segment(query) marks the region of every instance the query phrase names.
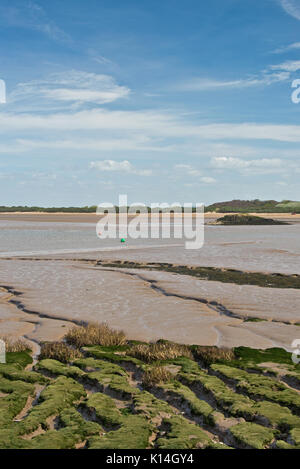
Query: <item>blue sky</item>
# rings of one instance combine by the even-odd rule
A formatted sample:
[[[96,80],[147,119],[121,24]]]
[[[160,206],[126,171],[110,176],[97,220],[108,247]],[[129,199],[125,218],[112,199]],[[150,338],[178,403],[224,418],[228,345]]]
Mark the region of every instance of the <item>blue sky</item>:
[[[53,1],[0,0],[0,78],[6,83],[6,103],[0,103],[0,205],[93,205],[102,202],[117,202],[119,194],[128,194],[129,202],[202,202],[207,203],[235,198],[300,199],[299,175],[300,105],[292,102],[292,83],[300,77],[300,0],[187,0],[183,2],[176,0],[75,0]]]

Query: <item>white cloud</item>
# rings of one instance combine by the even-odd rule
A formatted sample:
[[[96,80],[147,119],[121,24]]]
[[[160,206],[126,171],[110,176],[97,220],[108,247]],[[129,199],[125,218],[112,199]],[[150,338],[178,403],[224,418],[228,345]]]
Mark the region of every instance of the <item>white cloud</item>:
[[[90,163],[90,169],[96,169],[103,172],[123,172],[136,175],[143,176],[148,176],[152,175],[152,170],[138,170],[127,160],[122,161],[108,160],[102,160],[96,161]]]
[[[213,165],[219,168],[233,168],[264,167],[273,166],[277,167],[282,165],[283,161],[277,158],[275,159],[267,158],[252,160],[247,160],[238,158],[228,157],[216,157],[212,159]]]
[[[121,98],[129,96],[130,90],[124,86],[117,85],[112,77],[108,75],[98,74],[75,70],[51,74],[47,79],[39,80],[18,84],[16,88],[9,96],[9,101],[13,103],[26,100],[31,103],[36,100],[46,100],[62,102],[66,101],[70,102],[103,104],[113,102]]]
[[[106,57],[105,57],[96,50],[93,48],[89,48],[87,51],[88,56],[94,61],[102,65],[111,66],[116,65],[111,60]]]
[[[100,138],[91,139],[79,138],[75,136],[73,137],[75,138],[67,140],[53,140],[55,139],[45,140],[17,139],[14,145],[0,145],[0,153],[7,151],[13,152],[20,151],[30,151],[33,149],[75,150],[80,151],[84,150],[91,151],[123,151],[127,150],[138,151],[142,150],[145,151],[156,151],[160,148],[150,144],[150,139],[146,137],[132,136],[132,138],[115,138],[107,139],[109,138],[98,139]]]
[[[284,82],[290,79],[292,73],[298,71],[300,68],[300,61],[294,61],[290,60],[279,64],[269,66],[264,70],[258,73],[248,77],[231,80],[222,80],[202,78],[196,78],[190,79],[182,83],[176,85],[175,88],[180,91],[200,91],[224,89],[239,89],[257,86],[269,86],[276,83]],[[285,48],[279,49],[273,52],[277,53],[294,49],[300,49],[300,43],[295,43]]]
[[[200,177],[201,182],[208,184],[212,184],[217,182],[215,178],[209,177],[205,177],[205,176],[201,178]]]
[[[201,182],[207,184],[215,183],[216,181],[213,177],[203,176],[203,172],[199,170],[190,165],[186,164],[178,164],[174,166],[175,170],[181,173],[181,175],[186,176],[196,177],[198,178],[198,182]]]
[[[279,54],[291,51],[300,49],[300,42],[295,42],[297,43],[293,43],[286,46],[281,47],[273,51],[274,54]]]
[[[268,173],[281,172],[286,164],[281,159],[277,158],[265,158],[249,160],[239,158],[229,157],[215,157],[211,159],[211,166],[217,169],[236,170],[241,172],[250,173],[254,173],[258,174],[261,173],[265,174]]]
[[[280,181],[276,183],[277,185],[284,186],[288,186],[288,183],[284,181]]]
[[[182,172],[190,176],[192,176],[197,177],[202,175],[202,172],[197,169],[192,167],[191,165],[183,164],[178,164],[174,166],[175,170]]]
[[[0,113],[0,133],[7,135],[10,132],[28,132],[45,131],[54,132],[89,131],[102,131],[107,138],[108,132],[113,133],[113,138],[127,138],[130,131],[130,138],[138,136],[145,138],[155,138],[161,147],[163,138],[181,138],[192,137],[198,140],[267,140],[300,143],[300,125],[267,124],[247,123],[237,124],[233,123],[225,124],[214,123],[208,124],[202,124],[192,123],[183,116],[155,111],[118,111],[103,109],[94,109],[71,113],[55,113],[47,115]]]
[[[244,86],[244,80],[220,81],[212,79],[195,78],[185,82],[178,86],[178,90],[189,91],[199,91],[212,89],[225,88],[232,88]]]
[[[285,11],[292,16],[297,19],[300,20],[300,4],[299,0],[280,0],[280,2]]]
[[[130,162],[126,160],[124,161],[119,162],[112,160],[105,160],[101,161],[91,162],[90,165],[91,168],[95,168],[101,171],[120,171],[131,172],[133,168]]]
[[[24,6],[19,5],[17,6],[9,6],[1,7],[0,13],[0,20],[3,19],[6,27],[8,26],[24,28],[38,31],[46,35],[51,39],[64,42],[71,42],[70,36],[52,21],[48,18],[44,9],[39,5],[29,0]]]
[[[70,89],[62,88],[60,89],[51,90],[44,89],[43,93],[45,97],[56,100],[67,101],[92,102],[101,104],[108,103],[112,102],[121,97],[127,96],[127,91],[122,89],[98,91],[91,90],[77,89]]]
[[[289,78],[289,74],[281,72],[279,73],[271,73],[266,71],[259,75],[243,79],[224,81],[220,81],[212,79],[195,78],[179,85],[177,88],[183,91],[203,91],[211,89],[234,88],[246,88],[254,86],[263,85],[271,85],[271,84],[287,80]]]
[[[287,61],[280,64],[275,65],[271,65],[270,68],[273,70],[281,70],[287,72],[295,72],[299,70],[300,70],[300,60],[293,61],[291,60],[289,61]]]

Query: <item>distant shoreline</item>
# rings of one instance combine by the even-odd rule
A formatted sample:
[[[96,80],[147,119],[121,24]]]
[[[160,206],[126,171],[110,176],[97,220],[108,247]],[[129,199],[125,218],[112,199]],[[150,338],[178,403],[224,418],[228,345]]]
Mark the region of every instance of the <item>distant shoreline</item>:
[[[37,218],[40,217],[53,217],[51,216],[60,217],[76,217],[99,218],[100,215],[96,213],[78,212],[0,212],[0,220],[4,217],[23,217],[29,216]],[[250,211],[246,213],[256,216],[267,218],[273,218],[277,219],[279,218],[300,219],[300,213],[294,214],[284,212],[282,213],[277,212],[273,213],[251,212]],[[219,218],[228,215],[241,214],[241,212],[205,212],[204,214],[205,218]],[[182,215],[179,213],[172,213],[169,215],[173,218],[179,217]],[[135,214],[128,214],[128,217],[135,217]],[[193,217],[198,216],[194,212],[192,215]],[[143,214],[144,217],[148,216],[148,214]],[[117,218],[119,215],[117,212]]]
[[[101,218],[101,216],[94,213],[64,213],[60,212],[56,213],[38,212],[16,212],[4,213],[0,213],[0,221],[24,223],[69,223],[78,224],[76,223],[96,224]],[[300,214],[294,215],[283,213],[272,214],[270,213],[261,213],[255,214],[254,215],[260,216],[266,218],[277,219],[283,221],[287,221],[291,224],[296,224],[300,223]],[[226,214],[215,212],[207,212],[204,216],[205,224],[209,221],[214,221],[224,216]],[[180,214],[171,214],[170,219],[173,220],[179,220]],[[128,215],[128,221],[132,220],[136,215]],[[189,214],[190,219],[195,219],[196,214]],[[117,213],[116,222],[117,224],[119,221],[119,216]],[[146,220],[147,214],[141,216]],[[115,218],[111,218],[111,222],[115,222]],[[160,220],[163,220],[160,215]],[[155,218],[151,219],[155,221]]]

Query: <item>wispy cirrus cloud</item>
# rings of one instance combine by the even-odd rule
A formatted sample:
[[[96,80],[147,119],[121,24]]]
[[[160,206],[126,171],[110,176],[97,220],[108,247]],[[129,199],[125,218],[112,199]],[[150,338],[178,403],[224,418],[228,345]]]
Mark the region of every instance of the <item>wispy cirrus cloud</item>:
[[[281,5],[286,12],[293,17],[298,20],[300,20],[300,1],[298,0],[279,0]]]
[[[300,60],[294,60],[296,61],[290,60],[289,60],[282,63],[274,65],[272,65],[269,67],[273,70],[280,70],[289,74],[288,76],[290,77],[290,74],[299,70],[300,70]]]
[[[91,162],[89,166],[91,169],[95,169],[102,172],[124,172],[128,174],[132,174],[140,176],[152,176],[152,170],[140,170],[135,167],[127,160],[122,161],[108,160],[101,160],[99,161],[95,161]]]
[[[118,85],[110,75],[98,74],[75,70],[72,70],[63,72],[51,74],[48,78],[19,84],[9,97],[9,101],[15,103],[19,101],[26,101],[32,104],[36,101],[41,105],[45,104],[45,101],[60,102],[88,103],[103,104],[113,102],[118,99],[127,97],[131,93],[128,87]]]
[[[153,144],[150,138],[140,136],[133,136],[130,138],[124,138],[123,136],[119,136],[119,138],[93,138],[95,139],[79,138],[75,136],[71,139],[62,139],[54,140],[53,138],[41,140],[39,139],[24,139],[20,138],[15,140],[15,145],[10,145],[11,151],[29,151],[37,149],[65,150],[88,151],[142,151],[159,151],[160,147]],[[9,147],[8,145],[0,145],[0,152],[5,153]]]
[[[257,73],[247,77],[230,80],[225,80],[212,78],[194,77],[180,83],[178,83],[173,87],[180,91],[188,91],[192,92],[199,91],[203,91],[227,89],[239,89],[260,86],[269,86],[276,83],[285,82],[291,78],[291,74],[299,70],[300,68],[300,60],[289,60],[282,63],[273,65],[269,65],[263,70]],[[300,49],[300,43],[297,42],[277,50],[272,53],[278,53]],[[299,9],[300,7],[300,0],[299,1]]]
[[[90,58],[95,62],[102,65],[111,66],[115,66],[116,64],[112,61],[106,57],[104,56],[95,49],[93,48],[88,48],[87,53]]]
[[[188,175],[189,176],[196,176],[194,177],[202,176],[202,172],[197,169],[196,169],[190,165],[184,164],[178,164],[173,168],[176,170],[184,173]]]
[[[290,44],[286,46],[283,46],[272,51],[273,54],[279,54],[288,52],[300,49],[300,42],[297,42]]]
[[[97,137],[103,136],[107,136],[108,130],[114,137],[123,138],[130,134],[130,138],[138,136],[147,139],[153,139],[163,148],[164,139],[173,138],[195,139],[197,147],[199,148],[199,141],[236,140],[269,140],[294,143],[300,142],[300,125],[257,123],[218,123],[202,124],[185,118],[185,116],[156,110],[150,111],[141,110],[125,111],[98,108],[89,110],[84,110],[77,112],[68,112],[53,113],[45,115],[28,113],[26,114],[0,113],[0,134],[8,136],[9,132],[17,132],[20,139],[20,132],[25,133],[40,131],[57,132],[57,133],[74,131],[88,132],[97,131]]]
[[[208,90],[226,89],[234,88],[232,89],[245,88],[252,87],[262,85],[272,85],[270,84],[286,81],[289,77],[288,73],[280,72],[270,73],[270,71],[266,71],[260,75],[242,79],[224,81],[220,80],[210,79],[196,78],[187,81],[178,85],[178,89],[182,91],[203,91]]]
[[[282,172],[284,166],[286,166],[286,161],[279,158],[272,158],[250,159],[252,160],[232,157],[227,157],[215,157],[211,159],[211,166],[216,169],[231,170],[236,170],[243,173],[261,174],[275,173]]]
[[[14,2],[14,5],[9,4],[0,7],[0,21],[6,26],[18,27],[38,31],[46,35],[51,39],[64,42],[73,42],[70,36],[52,20],[48,17],[46,11],[38,4],[35,2],[29,1],[27,2]]]
[[[199,180],[197,181],[206,184],[212,184],[216,182],[216,179],[212,177],[203,175],[203,172],[189,164],[176,164],[174,167],[175,171],[183,176],[195,177]]]

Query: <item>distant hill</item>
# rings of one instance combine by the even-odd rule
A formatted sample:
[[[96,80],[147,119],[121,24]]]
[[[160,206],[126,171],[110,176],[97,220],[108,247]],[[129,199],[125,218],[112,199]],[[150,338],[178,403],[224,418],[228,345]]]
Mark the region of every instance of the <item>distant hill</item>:
[[[260,213],[300,213],[300,202],[292,201],[287,200],[280,202],[273,200],[262,201],[258,199],[253,200],[235,200],[223,202],[216,203],[205,207],[206,212],[235,213],[249,213],[253,212]]]

